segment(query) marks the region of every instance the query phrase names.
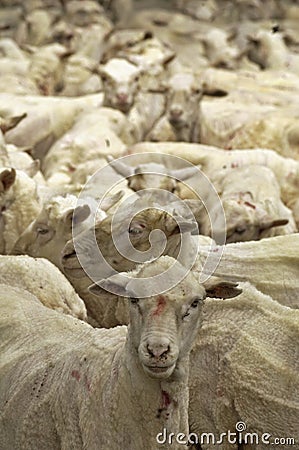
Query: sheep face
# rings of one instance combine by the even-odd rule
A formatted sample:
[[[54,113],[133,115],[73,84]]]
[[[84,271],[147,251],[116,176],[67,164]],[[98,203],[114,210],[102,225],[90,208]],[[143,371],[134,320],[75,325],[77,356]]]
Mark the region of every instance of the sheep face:
[[[66,9],[67,15],[71,22],[75,25],[80,27],[84,27],[89,25],[92,23],[99,22],[103,13],[103,9],[97,2],[88,0],[83,2],[75,0],[66,4]]]
[[[140,362],[144,370],[150,377],[159,378],[167,378],[172,375],[175,369],[179,370],[179,363],[180,359],[184,358],[191,347],[198,327],[201,307],[205,293],[203,288],[190,292],[190,296],[184,296],[184,286],[180,286],[177,294],[169,292],[166,294],[146,299],[130,298],[130,325],[134,339]]]
[[[154,278],[164,276],[163,271],[173,269],[172,275],[176,279],[175,274],[177,273],[178,279],[182,278],[182,272],[186,270],[172,258],[162,257],[152,262],[142,265],[136,276],[137,280],[133,278],[127,278],[128,283],[124,286],[120,273],[100,283],[106,289],[116,289],[120,295],[130,296],[129,300],[130,324],[128,338],[129,345],[145,373],[152,378],[166,379],[173,375],[176,379],[187,374],[180,373],[180,361],[188,357],[200,323],[201,308],[206,295],[204,287],[200,285],[192,273],[188,273],[186,277],[178,284],[174,282],[174,287],[165,293],[158,295],[141,298],[137,297],[142,291],[147,292],[156,281]],[[146,286],[144,291],[142,287],[135,284],[140,281]],[[92,290],[101,289],[97,285],[93,285]]]
[[[66,207],[67,199],[65,200],[65,204],[61,204],[61,200],[58,199],[46,204],[36,219],[27,228],[22,234],[15,244],[11,253],[16,255],[19,254],[27,254],[36,257],[42,257],[49,260],[58,267],[61,268],[61,252],[65,244],[72,236],[72,221],[78,224],[86,220],[90,213],[90,208],[86,205],[74,207]]]
[[[176,130],[180,130],[183,128],[190,128],[197,120],[199,108],[199,102],[202,97],[203,93],[201,88],[196,81],[192,74],[184,73],[186,74],[178,74],[172,77],[169,83],[167,98],[167,118],[172,126]]]
[[[236,200],[223,200],[223,206],[227,220],[227,242],[229,243],[242,241],[257,240],[262,238],[265,231],[277,226],[285,225],[288,223],[288,219],[276,218],[272,217],[263,210],[260,206],[256,205],[249,201],[243,200]]]
[[[123,59],[115,58],[110,60],[105,66],[101,66],[99,70],[102,79],[104,92],[104,106],[112,107],[126,113],[129,111],[133,103],[139,88],[139,77],[141,72],[139,68]]]
[[[171,377],[176,380],[184,378],[188,375],[184,367],[201,322],[201,311],[206,294],[212,297],[230,298],[239,295],[242,291],[232,283],[227,283],[219,279],[210,279],[205,287],[200,283],[193,273],[189,271],[173,258],[168,256],[163,256],[150,262],[140,265],[132,274],[120,273],[89,287],[92,293],[100,295],[104,289],[121,296],[128,297],[130,317],[130,323],[127,338],[130,354],[137,359],[145,373],[152,378],[165,379]],[[168,291],[165,287],[165,281],[168,286]]]

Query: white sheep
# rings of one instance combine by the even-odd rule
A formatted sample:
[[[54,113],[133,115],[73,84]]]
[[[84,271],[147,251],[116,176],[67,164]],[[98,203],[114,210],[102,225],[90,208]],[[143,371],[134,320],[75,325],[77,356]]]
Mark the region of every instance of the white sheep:
[[[205,270],[209,271],[211,267],[216,268],[213,272],[215,275],[234,282],[248,281],[263,293],[268,295],[281,304],[293,308],[299,309],[299,303],[297,294],[298,290],[299,270],[299,233],[289,235],[272,237],[258,241],[243,242],[228,244],[223,247],[219,246],[214,248],[212,253],[208,247],[201,246],[200,253],[197,262],[200,272],[208,255],[209,257],[209,263]],[[221,259],[218,258],[221,253]]]
[[[76,0],[64,1],[65,7],[66,20],[74,25],[78,27],[88,27],[89,24],[100,22],[103,15],[103,9],[97,1],[91,0],[86,0],[82,3],[81,1]]]
[[[0,283],[8,287],[17,287],[25,290],[33,295],[45,306],[58,312],[70,315],[79,319],[86,320],[87,316],[86,309],[84,303],[75,292],[72,286],[57,268],[47,260],[42,258],[37,259],[27,256],[20,256],[0,255]]]
[[[135,65],[123,58],[112,58],[104,65],[100,65],[98,71],[102,79],[104,95],[103,106],[108,106],[119,110],[127,114],[128,118],[134,129],[134,135],[135,141],[139,141],[143,139],[162,115],[165,109],[165,100],[163,95],[158,92],[150,92],[147,88],[141,89],[141,84],[144,85],[144,81],[141,82],[141,74],[146,72],[147,67]],[[151,74],[149,69],[151,79],[154,78]]]
[[[44,201],[42,209],[36,218],[19,237],[10,253],[15,255],[18,254],[27,254],[31,256],[46,258],[62,270],[61,259],[61,254],[65,245],[72,237],[72,232],[78,234],[92,225],[91,221],[91,211],[94,215],[94,219],[98,222],[104,219],[107,215],[105,212],[121,199],[122,193],[121,190],[119,193],[104,199],[101,204],[92,198],[78,199],[75,195],[55,196],[47,201]]]
[[[175,190],[179,180],[187,180],[198,172],[198,168],[189,166],[178,169],[171,169],[166,167],[163,163],[157,162],[149,162],[140,164],[133,167],[127,164],[121,158],[114,160],[109,154],[108,159],[111,167],[119,174],[123,176],[127,180],[129,188],[136,192],[141,190],[153,188],[157,189],[161,189],[172,192]]]
[[[104,95],[104,106],[106,106],[118,109],[123,112],[127,113],[132,106],[139,87],[138,82],[141,70],[135,65],[122,58],[111,58],[106,64],[99,67],[99,71],[103,83]]]
[[[46,309],[38,303],[35,297],[20,289],[4,287],[0,288],[1,308],[1,325],[0,400],[1,410],[0,427],[2,448],[40,449],[51,450],[61,448],[76,450],[105,448],[138,450],[142,449],[157,450],[157,435],[165,427],[170,433],[188,432],[188,387],[189,353],[200,323],[200,313],[205,290],[190,273],[176,286],[163,295],[152,295],[150,288],[153,284],[151,278],[170,268],[173,263],[173,259],[164,257],[140,267],[135,276],[144,279],[149,289],[147,298],[137,299],[134,278],[123,279],[118,276],[104,282],[105,288],[117,288],[120,294],[133,297],[130,301],[130,328],[119,327],[108,330],[96,330],[76,319]],[[172,273],[175,279],[185,269],[176,265]],[[163,447],[177,450],[182,447],[177,444]]]
[[[94,170],[88,175],[92,175],[98,167],[98,162],[102,163],[103,159],[107,154],[111,153],[115,156],[120,156],[121,152],[126,148],[125,145],[133,142],[133,131],[127,118],[121,112],[111,108],[103,108],[105,107],[84,112],[78,116],[72,127],[59,139],[55,143],[50,149],[45,157],[42,165],[45,176],[49,184],[54,186],[58,184],[57,181],[62,174],[62,183],[65,184],[74,178],[76,168],[79,164],[94,161]]]
[[[249,165],[249,166],[234,168],[221,171],[214,177],[213,181],[217,189],[221,199],[221,203],[212,207],[209,212],[210,217],[205,216],[203,220],[201,230],[203,234],[210,235],[212,228],[218,230],[219,226],[218,220],[223,208],[226,216],[226,228],[227,242],[233,242],[255,240],[267,237],[285,234],[290,234],[298,231],[292,214],[291,210],[284,205],[280,197],[280,187],[273,172],[268,167],[256,165]]]
[[[0,105],[5,105],[6,116],[19,116],[26,113],[27,115],[18,126],[6,133],[6,142],[22,147],[31,147],[33,157],[42,161],[45,155],[53,143],[60,137],[70,128],[72,127],[78,115],[89,109],[96,108],[102,104],[102,94],[97,94],[73,98],[65,98],[34,96],[20,96],[5,94],[0,94]]]
[[[190,71],[181,71],[172,75],[165,86],[166,92],[166,110],[165,114],[154,127],[146,138],[146,140],[151,140],[155,141],[164,140],[175,141],[198,142],[200,138],[199,133],[199,103],[203,95],[203,90],[199,79],[197,80],[195,74]],[[167,137],[167,128],[169,129]]]
[[[299,312],[281,305],[268,296],[261,293],[248,283],[239,283],[243,293],[235,299],[225,300],[206,299],[203,311],[203,321],[190,357],[190,376],[189,381],[190,395],[189,422],[191,431],[199,436],[199,442],[203,450],[214,448],[221,450],[228,449],[237,450],[242,441],[242,448],[250,450],[267,450],[276,438],[294,438],[295,448],[299,440],[298,422],[299,418],[299,375],[298,345],[299,339]],[[226,436],[220,433],[228,433],[229,429],[237,439],[229,444]],[[258,444],[255,435],[252,441],[246,433],[256,433],[259,438]],[[237,431],[239,422],[243,422],[245,426]],[[208,439],[207,433],[213,433],[215,437]]]
[[[211,65],[215,67],[224,67],[228,69],[236,69],[243,55],[237,47],[233,45],[229,42],[231,38],[225,30],[218,28],[213,28],[202,37],[203,42],[205,46],[206,54],[209,60]]]
[[[283,157],[274,151],[260,148],[228,151],[215,147],[211,146],[187,143],[152,143],[146,142],[131,146],[129,151],[131,155],[139,153],[143,153],[143,158],[147,152],[152,159],[152,153],[156,153],[174,155],[185,159],[195,165],[200,165],[202,170],[212,181],[220,170],[248,166],[254,164],[269,167],[273,172],[280,186],[282,200],[292,211],[298,227],[299,225],[299,202],[298,197],[299,187],[298,183],[299,171],[299,162],[292,159]],[[188,186],[192,185],[192,177],[188,182]]]
[[[259,30],[254,36],[249,36],[248,56],[253,61],[260,65],[262,69],[275,70],[287,70],[299,74],[299,57],[296,53],[291,53],[284,41],[282,33],[278,31]]]
[[[90,322],[96,326],[110,327],[115,325],[127,323],[127,311],[122,301],[116,303],[116,299],[105,293],[103,298],[97,298],[88,289],[92,282],[91,280],[109,276],[116,271],[132,270],[138,262],[149,260],[162,254],[166,254],[180,259],[184,265],[190,253],[196,260],[196,256],[191,248],[186,256],[181,249],[188,240],[189,233],[197,228],[193,218],[187,218],[176,212],[176,206],[162,207],[152,195],[139,198],[129,205],[124,204],[119,211],[79,234],[65,245],[62,254],[62,270],[86,304]]]
[[[28,75],[36,84],[41,95],[53,95],[62,88],[63,66],[63,60],[68,54],[68,49],[57,43],[53,43],[33,49],[33,54],[29,68]]]
[[[12,168],[1,168],[0,172],[0,245],[1,253],[9,253],[17,240],[24,230],[35,218],[38,214],[42,206],[37,190],[37,183],[23,171]]]

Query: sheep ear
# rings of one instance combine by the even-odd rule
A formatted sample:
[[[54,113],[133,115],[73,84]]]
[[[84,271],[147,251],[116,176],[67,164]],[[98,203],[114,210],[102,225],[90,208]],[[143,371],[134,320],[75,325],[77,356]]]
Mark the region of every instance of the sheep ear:
[[[233,298],[241,294],[243,289],[238,288],[236,283],[230,282],[219,279],[212,277],[205,282],[203,284],[205,288],[207,296],[213,298],[223,298],[221,299]]]
[[[261,229],[259,230],[264,230],[279,226],[282,226],[288,224],[289,220],[287,219],[282,219],[278,218],[280,219],[274,219],[266,220],[262,222],[261,223],[259,228]]]
[[[14,184],[16,177],[16,170],[13,168],[9,169],[7,169],[3,170],[0,174],[0,192],[6,191]]]
[[[125,193],[122,189],[115,194],[111,196],[107,197],[105,197],[102,201],[100,205],[101,209],[106,212],[107,211],[113,206],[120,201],[123,197]]]
[[[90,214],[91,213],[90,208],[87,204],[84,205],[75,207],[66,212],[64,217],[64,221],[66,225],[69,225],[70,229],[72,226],[72,222],[73,220],[74,224],[78,224],[82,222],[88,218]]]
[[[114,160],[111,155],[107,155],[107,160],[112,168],[119,174],[126,178],[133,175],[134,174],[134,170],[133,167],[130,166],[121,161],[121,159],[116,159]]]
[[[128,297],[129,295],[126,289],[129,282],[132,279],[128,277],[127,278],[126,273],[119,273],[97,283],[92,284],[88,289],[91,293],[98,296],[102,296],[107,291],[119,296]]]
[[[174,170],[170,170],[169,174],[175,178],[179,180],[186,180],[197,174],[199,169],[199,166],[190,166],[192,167],[187,167],[179,169]]]
[[[26,117],[27,117],[27,113],[24,113],[24,114],[17,116],[10,117],[1,119],[0,122],[0,127],[1,131],[5,134],[8,131],[14,128]]]

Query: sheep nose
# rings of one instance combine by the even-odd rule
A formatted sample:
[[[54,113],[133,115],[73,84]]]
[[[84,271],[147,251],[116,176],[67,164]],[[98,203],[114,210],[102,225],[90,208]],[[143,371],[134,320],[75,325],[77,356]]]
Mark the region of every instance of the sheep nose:
[[[128,99],[128,95],[126,93],[120,92],[121,93],[117,93],[116,96],[118,101],[122,103],[126,103]]]
[[[164,357],[167,357],[167,355],[170,351],[170,347],[169,343],[148,343],[147,346],[147,350],[149,355],[157,359],[160,359]]]
[[[170,113],[171,117],[176,118],[178,118],[182,116],[183,112],[183,110],[181,108],[177,107],[170,109]]]

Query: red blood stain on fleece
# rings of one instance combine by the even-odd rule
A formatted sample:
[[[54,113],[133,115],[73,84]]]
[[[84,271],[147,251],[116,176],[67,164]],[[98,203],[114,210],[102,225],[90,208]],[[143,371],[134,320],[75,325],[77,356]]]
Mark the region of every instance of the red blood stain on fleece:
[[[79,382],[81,377],[79,371],[75,370],[74,369],[71,373],[72,378],[73,377]]]
[[[166,391],[162,390],[161,395],[161,405],[157,412],[157,413],[156,417],[159,418],[163,417],[164,419],[168,419],[170,415],[169,406],[170,406],[172,402],[170,397],[168,393]]]
[[[156,308],[152,313],[153,317],[158,317],[162,313],[165,308],[166,304],[166,300],[164,296],[160,295],[159,295],[157,299],[157,303]]]
[[[169,394],[165,391],[162,390],[162,408],[166,408],[167,409],[171,403],[171,400]]]
[[[86,373],[83,378],[83,383],[88,391],[91,392],[91,383],[88,379]],[[78,370],[74,370],[71,372],[71,376],[77,380],[79,383],[81,379],[81,376]]]

